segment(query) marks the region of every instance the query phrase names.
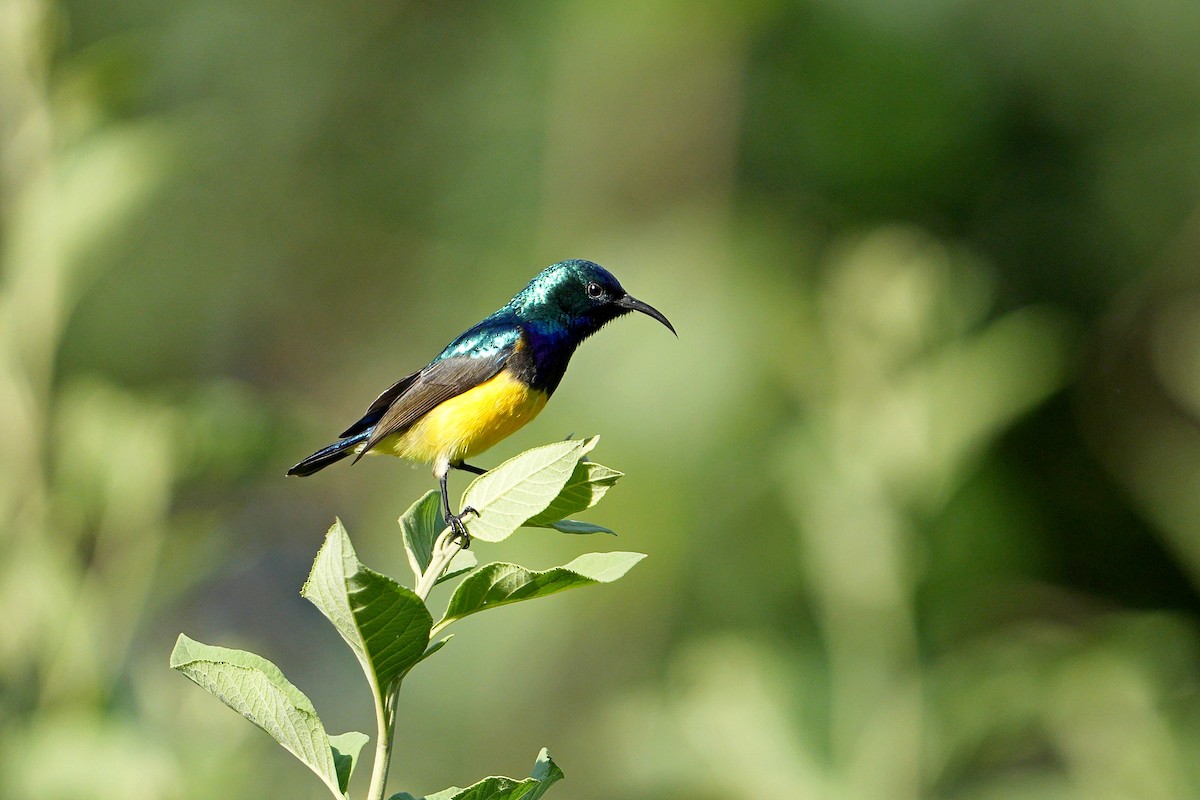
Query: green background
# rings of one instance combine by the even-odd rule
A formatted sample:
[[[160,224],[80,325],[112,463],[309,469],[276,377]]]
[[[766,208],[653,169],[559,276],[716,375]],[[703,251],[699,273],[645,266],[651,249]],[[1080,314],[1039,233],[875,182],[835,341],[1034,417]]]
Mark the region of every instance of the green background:
[[[413,672],[401,700],[393,788],[421,793],[499,773],[523,776],[544,744],[568,775],[552,797],[676,800],[791,798],[1175,798],[1200,796],[1200,271],[1200,5],[1186,0],[679,2],[394,3],[209,0],[2,0],[0,21],[0,796],[18,798],[320,797],[324,789],[268,738],[166,667],[176,633],[262,653],[310,696],[331,730],[371,729],[370,699],[337,635],[297,593],[327,526],[340,515],[367,565],[399,577],[407,570],[394,518],[433,484],[426,469],[378,458],[297,481],[283,471],[352,422],[375,394],[509,298],[542,266],[573,256],[598,260],[676,324],[678,341],[646,317],[623,319],[587,343],[539,420],[477,460],[487,466],[543,441],[602,433],[595,459],[628,475],[587,518],[619,531],[616,541],[529,530],[478,555],[545,569],[596,547],[649,553],[622,582],[465,621],[445,652]]]

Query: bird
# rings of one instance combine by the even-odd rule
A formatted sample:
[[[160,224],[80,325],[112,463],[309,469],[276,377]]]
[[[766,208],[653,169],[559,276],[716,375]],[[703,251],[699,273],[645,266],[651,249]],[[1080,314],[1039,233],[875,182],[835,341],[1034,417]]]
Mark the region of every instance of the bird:
[[[589,260],[571,259],[546,267],[505,305],[454,339],[426,366],[401,378],[378,395],[358,421],[332,442],[288,469],[288,476],[308,476],[353,454],[353,464],[368,453],[388,454],[416,462],[430,464],[440,488],[442,517],[456,539],[469,548],[470,542],[464,519],[476,511],[468,506],[453,514],[446,485],[451,468],[481,475],[486,471],[464,462],[500,442],[536,417],[559,385],[577,346],[611,321],[634,311],[650,316],[678,335],[667,317],[652,306],[631,296],[608,270]]]

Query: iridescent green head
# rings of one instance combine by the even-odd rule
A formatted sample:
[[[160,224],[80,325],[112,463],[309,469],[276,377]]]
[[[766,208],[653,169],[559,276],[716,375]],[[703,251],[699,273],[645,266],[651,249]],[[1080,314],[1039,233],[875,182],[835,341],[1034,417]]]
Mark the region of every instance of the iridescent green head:
[[[509,305],[521,317],[529,320],[562,326],[581,339],[600,329],[604,324],[631,311],[644,313],[659,321],[674,333],[674,328],[665,316],[648,304],[632,297],[610,272],[594,262],[578,259],[558,263],[546,268],[532,279],[526,288],[513,298]]]

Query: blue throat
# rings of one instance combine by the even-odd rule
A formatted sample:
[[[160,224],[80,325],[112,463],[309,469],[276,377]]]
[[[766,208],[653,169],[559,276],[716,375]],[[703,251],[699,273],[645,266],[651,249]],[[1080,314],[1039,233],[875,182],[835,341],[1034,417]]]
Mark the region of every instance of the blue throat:
[[[526,348],[520,355],[528,354],[530,373],[520,376],[532,388],[552,394],[560,383],[575,349],[581,340],[561,324],[536,320],[527,320],[522,325],[526,334]]]

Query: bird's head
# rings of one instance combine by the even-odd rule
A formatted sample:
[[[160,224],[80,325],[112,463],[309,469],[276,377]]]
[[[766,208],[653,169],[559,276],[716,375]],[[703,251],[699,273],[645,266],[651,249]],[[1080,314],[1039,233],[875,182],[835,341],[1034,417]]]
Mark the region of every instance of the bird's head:
[[[663,314],[651,306],[631,296],[611,273],[596,263],[586,260],[574,259],[555,264],[545,269],[532,279],[526,288],[514,298],[511,305],[523,317],[532,321],[562,325],[581,339],[595,332],[608,322],[632,311],[639,311],[659,321],[674,333],[675,329]]]

